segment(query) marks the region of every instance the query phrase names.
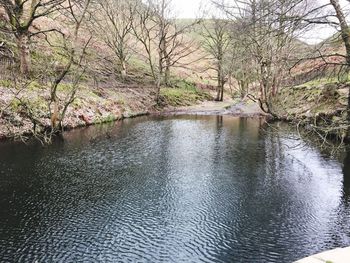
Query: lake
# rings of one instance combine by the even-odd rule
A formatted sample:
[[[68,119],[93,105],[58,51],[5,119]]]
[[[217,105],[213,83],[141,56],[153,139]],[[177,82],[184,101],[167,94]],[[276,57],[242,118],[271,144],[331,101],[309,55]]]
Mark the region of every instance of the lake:
[[[44,147],[36,143],[25,145],[21,143],[7,142],[0,143],[0,262],[264,262],[290,262],[324,250],[350,245],[350,153],[334,160],[310,144],[305,144],[292,133],[287,131],[276,133],[272,127],[266,127],[263,120],[238,118],[227,116],[177,116],[173,117],[143,117],[126,120],[112,124],[80,129],[65,133],[64,140],[58,140],[52,145]]]

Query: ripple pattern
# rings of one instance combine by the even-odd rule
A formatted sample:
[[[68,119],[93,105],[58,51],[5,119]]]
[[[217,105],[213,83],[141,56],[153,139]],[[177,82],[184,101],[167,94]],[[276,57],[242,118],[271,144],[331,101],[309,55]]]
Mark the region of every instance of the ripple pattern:
[[[349,171],[340,162],[323,157],[317,150],[310,147],[301,150],[284,147],[294,142],[261,132],[259,120],[214,116],[178,116],[173,118],[151,117],[124,121],[110,127],[100,126],[68,133],[65,140],[46,148],[35,145],[27,146],[8,144],[0,145],[0,262],[263,262],[290,262],[313,253],[338,246],[350,245],[350,202]]]

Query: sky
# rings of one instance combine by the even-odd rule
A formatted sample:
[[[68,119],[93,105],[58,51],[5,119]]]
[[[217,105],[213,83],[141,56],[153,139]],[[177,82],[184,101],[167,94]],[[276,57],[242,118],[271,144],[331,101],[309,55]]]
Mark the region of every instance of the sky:
[[[182,18],[195,18],[200,16],[204,6],[208,6],[211,0],[173,0],[174,11],[177,17]],[[322,26],[310,31],[305,35],[299,38],[309,44],[316,44],[324,40],[334,34],[336,31],[335,29],[327,26]],[[321,4],[328,3],[329,0],[315,0],[320,2]],[[344,6],[347,1],[345,0],[339,0]]]
[[[209,2],[205,0],[174,0],[173,3],[174,6],[177,14],[179,18],[194,18],[198,16],[200,12],[200,9],[202,2]]]

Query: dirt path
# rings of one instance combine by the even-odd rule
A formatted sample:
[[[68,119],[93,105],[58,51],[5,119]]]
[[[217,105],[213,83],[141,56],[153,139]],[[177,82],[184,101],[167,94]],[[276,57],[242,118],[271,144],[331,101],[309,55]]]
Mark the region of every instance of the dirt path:
[[[192,106],[182,107],[171,110],[164,113],[167,115],[182,115],[186,114],[195,115],[231,115],[241,117],[252,117],[265,116],[266,114],[260,109],[258,104],[253,102],[249,100],[227,100],[222,102],[210,101],[205,101],[200,104]]]

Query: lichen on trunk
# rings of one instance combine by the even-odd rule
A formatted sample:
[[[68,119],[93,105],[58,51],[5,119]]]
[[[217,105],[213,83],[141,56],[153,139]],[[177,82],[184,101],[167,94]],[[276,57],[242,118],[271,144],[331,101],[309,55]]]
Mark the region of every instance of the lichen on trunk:
[[[23,33],[18,34],[17,39],[17,44],[19,57],[20,63],[20,71],[23,76],[28,76],[30,72],[31,66],[31,61],[29,43],[29,37],[27,32]]]

